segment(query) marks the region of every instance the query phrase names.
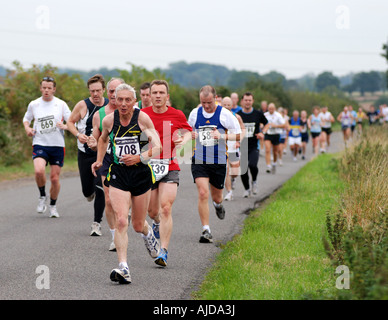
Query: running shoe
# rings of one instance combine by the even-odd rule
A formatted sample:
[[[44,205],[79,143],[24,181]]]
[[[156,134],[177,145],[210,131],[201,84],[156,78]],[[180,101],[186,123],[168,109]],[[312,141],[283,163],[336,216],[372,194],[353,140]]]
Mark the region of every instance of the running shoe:
[[[49,208],[50,215],[48,216],[51,218],[59,218],[59,215],[56,208],[56,205],[50,205]]]
[[[225,201],[229,201],[233,200],[233,195],[232,191],[229,191],[224,198]]]
[[[102,235],[101,231],[101,227],[100,223],[96,222],[93,222],[91,226],[91,231],[90,236],[100,236]]]
[[[215,208],[217,217],[222,220],[223,219],[225,218],[225,210],[222,204],[217,205],[219,206],[214,206]]]
[[[267,173],[271,173],[272,168],[271,165],[267,165],[266,173],[267,171]]]
[[[156,239],[160,240],[160,236],[159,229],[160,225],[158,224],[153,223],[152,227],[154,234],[156,238]]]
[[[160,266],[165,267],[167,266],[167,257],[168,253],[167,249],[163,248],[162,247],[158,256],[155,260],[155,263]]]
[[[87,197],[86,198],[88,202],[90,202],[94,200],[95,196],[95,192],[93,192],[93,194]]]
[[[272,166],[271,173],[274,174],[276,173],[276,166],[274,163]]]
[[[258,186],[257,181],[253,181],[252,184],[252,192],[255,196],[258,192]]]
[[[116,249],[114,241],[112,241],[109,248],[109,251],[114,252],[116,252]]]
[[[244,198],[248,198],[250,195],[250,189],[246,190],[244,190],[243,197]]]
[[[160,244],[158,240],[156,238],[153,232],[151,227],[149,227],[149,230],[151,234],[149,237],[143,237],[144,242],[147,250],[152,258],[154,259],[158,257],[160,249]]]
[[[236,183],[236,179],[235,178],[231,178],[231,187],[233,191],[235,188]]]
[[[211,243],[213,242],[213,238],[209,230],[207,229],[205,229],[202,233],[202,234],[199,241],[201,243]]]
[[[36,211],[40,214],[45,212],[47,208],[46,201],[46,196],[42,196],[44,197],[40,197],[39,200],[38,205]]]
[[[131,278],[129,270],[129,268],[122,268],[120,269],[113,269],[111,272],[110,276],[110,280],[114,282],[119,282],[119,284],[130,284],[131,282]]]

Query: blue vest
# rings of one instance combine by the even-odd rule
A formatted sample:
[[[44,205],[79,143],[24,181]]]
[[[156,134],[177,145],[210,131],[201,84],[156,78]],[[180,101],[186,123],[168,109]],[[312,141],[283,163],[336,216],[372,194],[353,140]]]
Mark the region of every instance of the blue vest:
[[[290,127],[289,136],[290,137],[301,137],[301,133],[300,129],[301,123],[300,118],[299,118],[295,121],[293,117],[289,120]]]
[[[222,125],[220,121],[220,114],[223,107],[221,106],[217,106],[215,112],[212,117],[208,119],[203,116],[203,108],[202,106],[198,108],[197,117],[195,125],[196,132],[198,133],[198,137],[196,139],[196,143],[194,151],[193,159],[193,163],[220,164],[226,164],[227,159],[226,148],[226,143],[224,139],[215,140],[210,137],[211,131],[215,128],[222,134],[226,134],[226,129]]]

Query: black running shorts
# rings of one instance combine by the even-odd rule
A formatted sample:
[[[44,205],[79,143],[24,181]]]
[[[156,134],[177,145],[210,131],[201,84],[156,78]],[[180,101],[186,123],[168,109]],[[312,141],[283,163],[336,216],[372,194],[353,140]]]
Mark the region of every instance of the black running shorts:
[[[121,190],[130,192],[132,196],[138,196],[143,194],[149,190],[152,186],[155,180],[152,170],[150,166],[141,164],[142,165],[132,166],[119,165],[114,163],[110,167],[110,169],[107,178],[109,186],[116,188]]]
[[[198,178],[202,177],[209,178],[209,181],[211,185],[218,189],[223,189],[226,175],[226,164],[198,164],[192,163],[191,167],[192,175],[195,183],[195,179]]]

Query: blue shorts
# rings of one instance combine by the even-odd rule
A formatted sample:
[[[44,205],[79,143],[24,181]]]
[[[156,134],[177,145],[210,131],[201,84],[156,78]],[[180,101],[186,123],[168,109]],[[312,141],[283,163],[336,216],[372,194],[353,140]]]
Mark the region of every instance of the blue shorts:
[[[65,152],[65,148],[63,147],[33,145],[32,159],[41,158],[45,159],[46,161],[46,167],[48,163],[51,165],[57,165],[63,168]]]

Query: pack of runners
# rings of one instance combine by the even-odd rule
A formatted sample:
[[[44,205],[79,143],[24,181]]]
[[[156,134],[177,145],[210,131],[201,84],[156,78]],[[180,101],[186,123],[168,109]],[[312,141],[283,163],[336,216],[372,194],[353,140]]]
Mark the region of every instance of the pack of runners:
[[[181,110],[171,107],[168,84],[164,79],[142,84],[140,91],[141,101],[137,101],[135,89],[120,78],[112,78],[106,85],[104,76],[97,74],[86,82],[91,96],[78,102],[71,111],[65,102],[55,97],[56,83],[53,77],[44,77],[39,84],[42,96],[29,104],[23,122],[27,136],[32,137],[32,156],[39,195],[36,211],[41,214],[49,208],[50,217],[59,218],[56,204],[60,189],[60,173],[64,162],[65,148],[64,130],[68,130],[77,140],[79,173],[83,195],[87,201],[93,202],[93,219],[90,236],[101,236],[101,223],[104,211],[112,237],[109,250],[117,252],[119,266],[110,272],[110,279],[121,284],[131,283],[131,278],[127,259],[128,237],[127,233],[130,222],[135,231],[143,238],[146,250],[156,264],[162,267],[167,267],[169,241],[173,230],[173,205],[178,193],[180,167],[176,151],[188,144],[193,146],[191,165],[192,177],[197,189],[198,213],[202,228],[199,238],[200,243],[213,243],[213,237],[209,223],[209,199],[219,220],[224,219],[226,213],[222,201],[233,201],[235,188],[239,175],[244,189],[242,197],[247,198],[258,193],[258,182],[260,149],[265,148],[266,173],[276,174],[277,165],[283,165],[282,158],[287,151],[287,144],[294,161],[306,159],[306,146],[311,135],[314,154],[326,152],[330,145],[331,126],[336,120],[326,107],[313,107],[311,116],[305,111],[293,111],[289,118],[286,108],[279,108],[273,103],[261,102],[262,110],[253,109],[254,97],[249,91],[243,94],[240,101],[237,92],[222,99],[209,84],[199,90],[200,104],[192,110],[187,119]],[[336,118],[341,124],[345,142],[349,139],[356,125],[361,131],[363,121],[368,119],[370,124],[388,121],[388,106],[382,106],[377,112],[372,106],[367,114],[361,109],[354,113],[349,105]],[[48,198],[45,188],[46,184],[45,166],[50,165],[50,193]],[[152,221],[152,225],[147,222],[147,215]]]

